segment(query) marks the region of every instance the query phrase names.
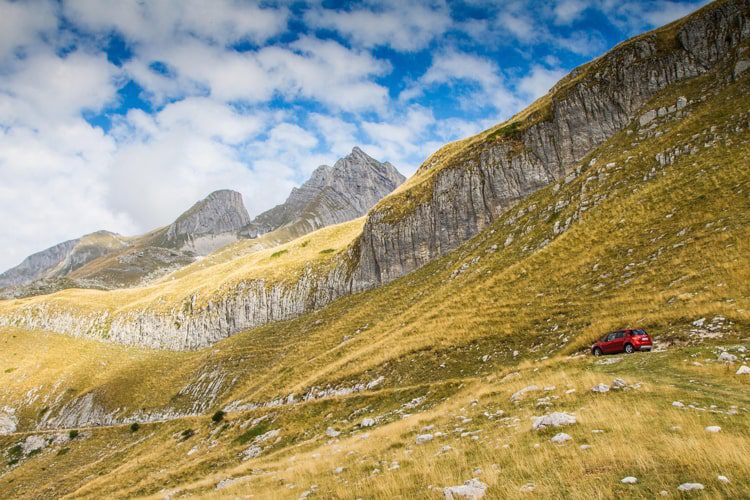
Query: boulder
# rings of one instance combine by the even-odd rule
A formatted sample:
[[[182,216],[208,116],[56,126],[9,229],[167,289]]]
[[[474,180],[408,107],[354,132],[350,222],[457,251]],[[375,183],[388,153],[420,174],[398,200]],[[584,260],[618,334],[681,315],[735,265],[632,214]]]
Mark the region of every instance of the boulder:
[[[704,485],[700,483],[684,483],[680,485],[676,488],[680,491],[689,491],[702,490],[704,489]]]
[[[484,497],[487,487],[487,485],[475,478],[474,479],[468,480],[462,485],[446,487],[443,490],[445,500],[449,500],[468,499],[472,500]]]
[[[562,444],[573,439],[572,438],[571,436],[565,433],[558,433],[550,439],[551,442],[557,444]]]
[[[433,434],[421,434],[416,436],[416,444],[423,444],[433,440],[434,437]]]
[[[563,426],[576,424],[577,420],[575,415],[562,412],[554,412],[550,414],[542,416],[536,416],[532,417],[532,429],[537,430],[541,430],[550,427],[555,427],[555,428]]]
[[[657,116],[657,111],[652,109],[641,115],[639,119],[639,123],[641,127],[645,126],[652,122]]]
[[[325,432],[326,435],[333,438],[338,437],[341,433],[335,429],[331,427],[328,427]]]
[[[592,392],[600,393],[604,393],[610,391],[610,387],[606,384],[601,383],[599,384],[598,384],[592,388]]]
[[[718,360],[727,363],[733,363],[737,360],[737,356],[725,351],[726,352],[723,352],[719,355]]]
[[[721,427],[719,426],[707,426],[706,428],[705,426],[705,431],[711,433],[718,433],[721,431]]]
[[[367,417],[363,419],[360,424],[360,427],[371,427],[375,425],[375,420],[372,418]]]
[[[750,375],[750,367],[746,366],[747,365],[743,365],[737,370],[736,375]]]
[[[630,476],[626,476],[628,477],[624,477],[621,481],[621,483],[626,484],[634,484],[638,483],[638,479],[636,477]]]

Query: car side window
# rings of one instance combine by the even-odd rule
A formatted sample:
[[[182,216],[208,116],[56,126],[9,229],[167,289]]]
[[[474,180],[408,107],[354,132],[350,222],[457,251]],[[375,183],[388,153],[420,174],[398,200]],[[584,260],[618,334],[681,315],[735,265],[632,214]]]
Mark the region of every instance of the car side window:
[[[616,332],[615,337],[616,338],[623,338],[625,334],[625,332],[621,332]]]
[[[614,333],[610,333],[607,337],[607,341],[615,340],[616,332],[612,332]]]

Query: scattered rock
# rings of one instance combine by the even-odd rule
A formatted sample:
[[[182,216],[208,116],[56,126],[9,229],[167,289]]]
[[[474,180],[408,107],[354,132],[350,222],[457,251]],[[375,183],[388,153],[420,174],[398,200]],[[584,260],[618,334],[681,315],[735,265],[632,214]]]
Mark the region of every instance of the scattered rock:
[[[723,352],[719,355],[718,360],[727,363],[733,363],[737,360],[737,356],[732,354],[725,351],[726,352]]]
[[[681,408],[685,407],[684,403],[683,403],[679,401],[674,401],[673,403],[672,401],[672,406],[675,407]]]
[[[621,389],[626,387],[627,383],[624,379],[620,378],[617,378],[613,380],[612,387],[615,389]]]
[[[512,402],[519,402],[526,393],[539,390],[539,387],[535,385],[530,385],[519,390],[512,394],[510,398]]]
[[[532,417],[532,428],[535,430],[540,430],[549,427],[558,427],[568,425],[576,424],[576,416],[574,415],[562,412],[555,412],[542,416],[536,416]]]
[[[591,448],[591,445],[585,444],[579,446],[579,449],[583,450],[587,450]]]
[[[562,444],[573,439],[572,438],[571,436],[565,433],[558,433],[550,439],[551,442],[557,444]]]
[[[520,487],[519,491],[523,493],[533,493],[535,490],[535,484],[533,483],[527,483]]]
[[[443,490],[445,500],[470,499],[470,500],[477,499],[484,497],[487,487],[488,486],[476,478],[466,481],[463,485],[446,487]]]
[[[22,444],[22,450],[24,455],[27,455],[33,452],[41,450],[46,447],[46,443],[45,439],[41,436],[35,435],[31,435],[26,438]]]
[[[749,69],[750,69],[750,60],[740,60],[735,64],[734,71],[734,77],[737,78],[743,73]]]
[[[336,475],[343,473],[345,469],[341,466],[339,466],[334,469],[334,474],[338,474]]]
[[[639,481],[638,480],[636,477],[628,476],[621,480],[621,483],[626,484],[635,484]]]
[[[640,116],[639,121],[641,127],[647,125],[654,120],[657,116],[657,111],[655,110],[650,110]]]
[[[416,436],[416,444],[423,444],[433,440],[434,437],[433,434],[421,434]]]
[[[331,427],[328,427],[325,432],[326,435],[333,438],[338,437],[341,433],[335,429]]]
[[[372,418],[365,418],[360,422],[360,427],[371,427],[375,425],[375,420]]]
[[[601,383],[592,388],[592,392],[603,393],[607,392],[611,389],[608,385]]]
[[[717,477],[718,481],[719,481],[723,483],[729,483],[731,482],[729,478],[728,477],[723,475],[720,475]]]
[[[17,420],[15,416],[15,410],[11,408],[5,407],[0,412],[0,435],[5,435],[10,434],[15,432],[17,428]]]
[[[746,366],[747,365],[743,365],[737,370],[736,375],[750,375],[750,367]]]
[[[721,427],[719,426],[707,426],[706,428],[705,426],[705,431],[711,433],[718,433],[721,431]]]
[[[259,456],[262,452],[262,448],[256,445],[251,445],[246,449],[242,452],[242,456],[243,460],[247,460]]]
[[[685,108],[686,107],[688,102],[686,97],[682,96],[679,96],[676,102],[676,108],[677,110],[681,110]]]
[[[702,490],[704,489],[704,485],[700,483],[684,483],[676,488],[680,491],[689,491]]]

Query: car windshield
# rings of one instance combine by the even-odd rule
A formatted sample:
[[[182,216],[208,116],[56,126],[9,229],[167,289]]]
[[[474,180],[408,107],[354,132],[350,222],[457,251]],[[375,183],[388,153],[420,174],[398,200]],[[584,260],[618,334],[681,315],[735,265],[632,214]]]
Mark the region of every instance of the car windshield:
[[[634,335],[646,335],[646,331],[642,329],[635,329],[637,330],[633,330],[632,333]]]

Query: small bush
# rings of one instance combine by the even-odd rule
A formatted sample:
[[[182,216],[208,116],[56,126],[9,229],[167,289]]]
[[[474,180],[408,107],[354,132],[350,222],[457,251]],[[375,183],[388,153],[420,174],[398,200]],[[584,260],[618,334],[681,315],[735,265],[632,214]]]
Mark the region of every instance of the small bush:
[[[67,448],[63,448],[58,451],[57,455],[60,456],[67,454],[69,452],[69,448],[65,447]]]
[[[318,253],[323,254],[327,254],[335,252],[335,249],[331,248],[326,249],[322,250]]]
[[[77,438],[79,435],[79,431],[74,429],[69,431],[68,435],[71,440]]]
[[[194,430],[189,428],[184,430],[180,433],[181,440],[186,440],[190,438],[195,435],[195,431]]]
[[[239,436],[236,440],[241,444],[245,444],[253,439],[258,436],[264,433],[268,430],[268,426],[261,423],[251,428]]]
[[[140,425],[136,422],[135,422],[130,425],[130,431],[133,433],[137,432],[140,428]]]
[[[224,418],[225,414],[226,413],[221,410],[219,410],[214,413],[212,417],[212,422],[217,423],[221,422]]]
[[[271,256],[271,258],[276,258],[288,252],[288,250],[284,249],[286,250],[281,250],[273,253]]]

